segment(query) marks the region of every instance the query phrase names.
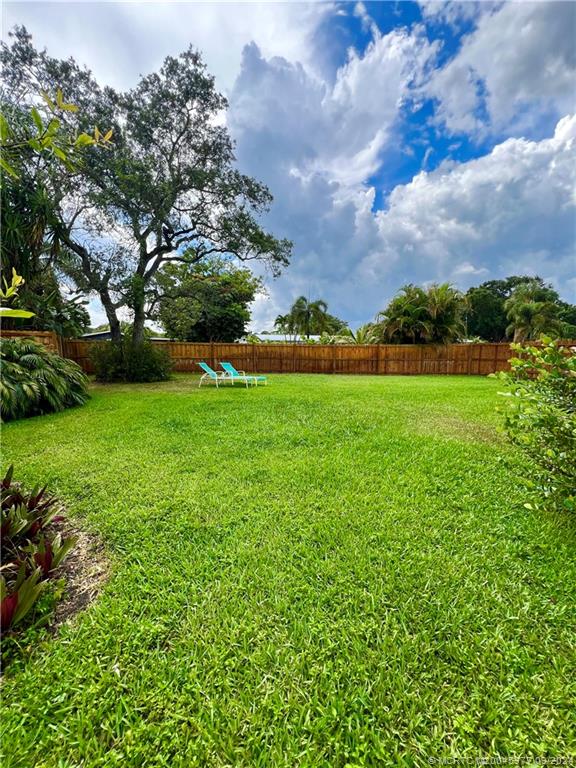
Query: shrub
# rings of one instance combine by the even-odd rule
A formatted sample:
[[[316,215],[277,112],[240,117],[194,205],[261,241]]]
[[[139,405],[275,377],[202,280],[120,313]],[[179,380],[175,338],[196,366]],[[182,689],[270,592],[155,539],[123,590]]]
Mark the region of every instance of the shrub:
[[[554,506],[576,512],[576,348],[569,349],[561,346],[555,341],[543,337],[541,347],[511,345],[520,355],[510,360],[512,372],[497,375],[508,385],[508,391],[502,394],[507,397],[507,402],[503,409],[505,417],[504,428],[512,442],[521,448],[536,471],[536,478],[533,484],[539,496],[543,496]]]
[[[87,390],[88,379],[79,366],[74,362],[63,358],[39,343],[28,339],[3,339],[0,344],[1,375],[0,388],[1,416],[5,420],[21,418],[62,410],[69,407],[84,404],[89,396]]]
[[[60,509],[57,499],[46,495],[46,488],[36,488],[29,492],[24,491],[21,485],[12,481],[13,467],[10,467],[0,486],[2,574],[0,578],[0,596],[1,630],[3,634],[9,631],[29,613],[46,587],[46,582],[77,541],[74,537],[63,539],[59,533],[50,533],[50,524],[58,520],[56,516]]]
[[[128,338],[124,338],[121,344],[106,342],[95,345],[91,352],[91,359],[97,380],[103,382],[116,382],[120,381],[139,382],[163,381],[169,379],[172,362],[168,353],[164,350],[147,341],[136,345]]]

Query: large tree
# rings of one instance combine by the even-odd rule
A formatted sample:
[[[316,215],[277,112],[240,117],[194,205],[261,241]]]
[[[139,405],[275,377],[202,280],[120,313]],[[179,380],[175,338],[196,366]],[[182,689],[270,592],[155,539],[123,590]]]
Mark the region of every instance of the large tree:
[[[509,323],[506,334],[513,337],[514,342],[521,342],[536,339],[543,334],[557,337],[562,335],[563,326],[560,316],[561,307],[559,301],[559,295],[551,286],[547,286],[540,279],[533,279],[517,286],[506,301],[504,305]]]
[[[276,238],[264,230],[257,220],[273,200],[267,187],[236,170],[233,144],[221,118],[228,103],[217,90],[198,53],[191,48],[177,57],[167,57],[158,72],[142,77],[134,88],[123,93],[99,85],[88,70],[80,67],[72,58],[63,62],[35,49],[25,28],[15,29],[10,46],[4,45],[0,56],[4,71],[3,101],[34,100],[39,89],[51,93],[58,87],[80,109],[66,117],[75,131],[94,125],[112,132],[113,139],[107,152],[88,151],[81,174],[60,188],[57,203],[56,237],[68,248],[61,265],[80,290],[100,296],[115,341],[122,339],[118,310],[127,307],[133,316],[133,341],[138,344],[143,338],[145,321],[154,293],[157,272],[169,260],[194,265],[212,254],[231,254],[240,260],[263,259],[276,274],[288,262],[292,243]]]
[[[168,263],[157,273],[156,283],[158,288],[156,316],[169,337],[182,340],[202,342],[234,342],[245,335],[250,317],[249,306],[263,283],[249,269],[243,268],[221,258],[210,258],[196,264]]]
[[[487,341],[494,342],[506,340],[509,323],[504,305],[506,301],[518,286],[534,280],[543,285],[542,279],[538,277],[533,278],[528,276],[511,276],[503,279],[487,281],[478,286],[472,287],[467,291],[468,309],[466,314],[467,328],[468,335],[472,337],[477,336]]]

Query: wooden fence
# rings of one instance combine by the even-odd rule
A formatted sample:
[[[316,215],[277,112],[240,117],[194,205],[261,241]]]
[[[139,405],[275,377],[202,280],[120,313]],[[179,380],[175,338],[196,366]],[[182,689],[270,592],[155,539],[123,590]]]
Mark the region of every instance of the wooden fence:
[[[174,363],[174,370],[199,373],[198,362],[203,361],[218,369],[220,361],[230,361],[238,370],[259,373],[387,374],[413,375],[424,374],[441,374],[482,375],[509,368],[510,344],[504,343],[429,345],[364,345],[244,344],[153,342],[159,347],[167,350]],[[81,340],[62,340],[62,354],[78,362],[86,372],[92,372],[89,355],[91,346],[97,342]]]
[[[64,340],[57,334],[53,331],[35,331],[31,330],[25,331],[11,330],[7,330],[3,328],[1,332],[2,337],[7,338],[29,338],[43,344],[53,351],[63,355],[63,344]]]

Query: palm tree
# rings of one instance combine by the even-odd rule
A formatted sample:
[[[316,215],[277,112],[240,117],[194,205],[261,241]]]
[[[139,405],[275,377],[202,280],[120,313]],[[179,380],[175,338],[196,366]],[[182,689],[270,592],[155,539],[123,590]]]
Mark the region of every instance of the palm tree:
[[[314,333],[321,334],[326,328],[328,320],[327,309],[327,303],[320,299],[313,301],[308,300],[305,296],[299,296],[292,306],[287,317],[290,318],[290,324],[294,331],[307,338]]]
[[[378,314],[375,331],[381,341],[396,343],[420,343],[427,340],[431,330],[427,308],[427,294],[421,287],[409,284],[402,287],[400,291],[392,300],[386,309]]]
[[[360,345],[373,344],[377,343],[377,336],[375,332],[375,328],[373,323],[366,323],[358,328],[355,332],[348,328],[346,328],[334,337],[336,343],[344,343]]]
[[[458,290],[448,283],[430,285],[427,294],[427,307],[431,325],[431,333],[428,341],[445,344],[466,336],[465,312],[467,305],[465,296]]]
[[[542,285],[536,280],[519,285],[505,302],[504,307],[510,323],[506,330],[507,336],[512,336],[514,342],[522,342],[527,340],[536,339],[541,335],[559,336],[562,331],[562,323],[558,316],[560,307],[555,299],[557,295],[553,289]]]
[[[455,340],[465,334],[465,326],[464,315],[466,304],[465,298],[462,293],[448,283],[431,285],[427,290],[412,284],[405,285],[384,311],[378,314],[375,332],[381,341],[396,343],[429,343],[444,344]]]
[[[275,320],[274,327],[279,333],[282,333],[286,336],[292,336],[295,334],[295,330],[292,318],[289,313],[285,315],[278,315]]]

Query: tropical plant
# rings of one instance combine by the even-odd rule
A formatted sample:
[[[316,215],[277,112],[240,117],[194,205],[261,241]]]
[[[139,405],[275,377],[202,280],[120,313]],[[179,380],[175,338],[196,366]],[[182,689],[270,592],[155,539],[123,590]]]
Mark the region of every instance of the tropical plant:
[[[295,301],[291,308],[290,313],[293,325],[297,332],[308,339],[314,333],[322,333],[326,328],[327,303],[321,299],[311,301],[304,296],[300,296]]]
[[[53,521],[60,510],[57,499],[46,495],[46,487],[41,488],[37,487],[27,493],[20,484],[12,482],[13,470],[11,465],[3,479],[0,487],[1,503],[1,537],[2,559],[4,563],[14,547],[24,539],[28,539],[45,530],[48,525]]]
[[[402,287],[398,294],[393,298],[386,309],[377,315],[375,332],[381,341],[396,343],[422,343],[427,340],[430,333],[430,323],[426,305],[427,299],[426,292],[421,287],[411,284]]]
[[[331,334],[336,334],[345,329],[346,325],[343,321],[327,312],[327,303],[321,299],[311,301],[304,296],[300,296],[296,299],[287,315],[280,315],[276,318],[275,327],[278,331],[292,336],[299,335],[307,339],[312,335]]]
[[[77,297],[65,298],[60,287],[62,275],[56,274],[55,261],[66,256],[57,234],[56,211],[68,179],[76,175],[88,147],[109,145],[111,131],[103,136],[96,127],[93,134],[71,130],[66,123],[68,114],[78,111],[76,106],[65,102],[62,91],[57,87],[54,100],[46,93],[36,94],[38,103],[31,108],[14,101],[3,91],[1,95],[0,132],[1,206],[1,259],[2,281],[6,284],[6,275],[15,272],[23,278],[19,287],[23,287],[18,297],[14,296],[16,308],[10,311],[5,327],[21,327],[53,330],[70,336],[82,331],[90,318]]]
[[[133,381],[148,382],[167,380],[170,376],[172,361],[167,351],[147,340],[135,345],[130,337],[126,335],[120,344],[114,344],[110,342],[104,342],[93,345],[90,356],[94,369],[96,381],[104,382]]]
[[[448,283],[430,285],[427,291],[427,309],[430,319],[430,331],[427,341],[434,343],[444,344],[457,340],[466,334],[465,320],[466,300],[462,293]]]
[[[34,606],[46,586],[45,582],[41,581],[41,569],[37,568],[31,573],[27,572],[25,563],[22,563],[18,570],[16,579],[11,582],[6,579],[4,575],[0,575],[0,632],[3,634],[10,630],[26,616]]]
[[[558,294],[550,287],[545,285],[540,281],[535,279],[517,286],[504,304],[509,322],[507,329],[507,336],[513,336],[513,342],[520,342],[537,339],[543,334],[554,337],[560,336],[563,328],[563,323],[559,316],[561,308],[558,303]]]
[[[12,276],[10,285],[3,276],[4,290],[0,285],[0,301],[9,302],[17,296],[19,288],[23,285],[24,280],[21,276],[17,274],[15,269],[12,269]],[[0,306],[0,317],[5,318],[29,318],[33,316],[32,312],[26,310],[9,308],[10,307]]]
[[[61,508],[56,498],[46,495],[46,487],[26,491],[20,484],[13,481],[13,468],[11,465],[0,484],[1,512],[1,540],[2,572],[0,581],[1,633],[9,631],[31,611],[46,586],[44,580],[50,577],[52,571],[59,566],[77,541],[76,536],[63,539],[60,533],[50,534],[50,524],[56,522]]]
[[[329,344],[346,344],[365,345],[378,343],[378,339],[373,323],[368,323],[361,326],[355,331],[347,327],[335,334],[324,334],[321,336],[320,343]]]
[[[478,286],[472,287],[466,293],[467,304],[466,317],[467,333],[468,337],[478,336],[486,341],[497,342],[505,340],[507,327],[509,323],[504,306],[505,302],[516,288],[525,283],[536,281],[544,285],[544,281],[540,277],[518,276],[511,276],[503,279],[486,281]]]
[[[466,303],[462,293],[449,284],[432,284],[427,290],[412,284],[405,285],[392,300],[384,311],[378,314],[373,332],[379,341],[393,343],[429,343],[444,344],[456,340],[465,334],[464,314]]]
[[[274,328],[277,332],[289,337],[293,337],[296,335],[296,331],[294,325],[293,319],[289,313],[284,315],[278,315],[275,320],[274,324]]]
[[[1,378],[0,383],[0,399],[2,420],[9,420],[42,414],[84,404],[89,397],[87,390],[88,379],[77,364],[52,352],[43,345],[30,339],[4,339],[0,343]]]
[[[529,482],[535,491],[534,504],[538,505],[538,499],[542,497],[555,506],[576,513],[576,348],[566,348],[550,338],[543,337],[541,346],[512,345],[518,356],[510,360],[511,371],[498,374],[498,378],[507,385],[505,405],[501,409],[504,414],[504,428],[510,440],[523,451],[529,462],[528,476],[534,478]],[[528,502],[526,506],[530,508],[534,505]]]

